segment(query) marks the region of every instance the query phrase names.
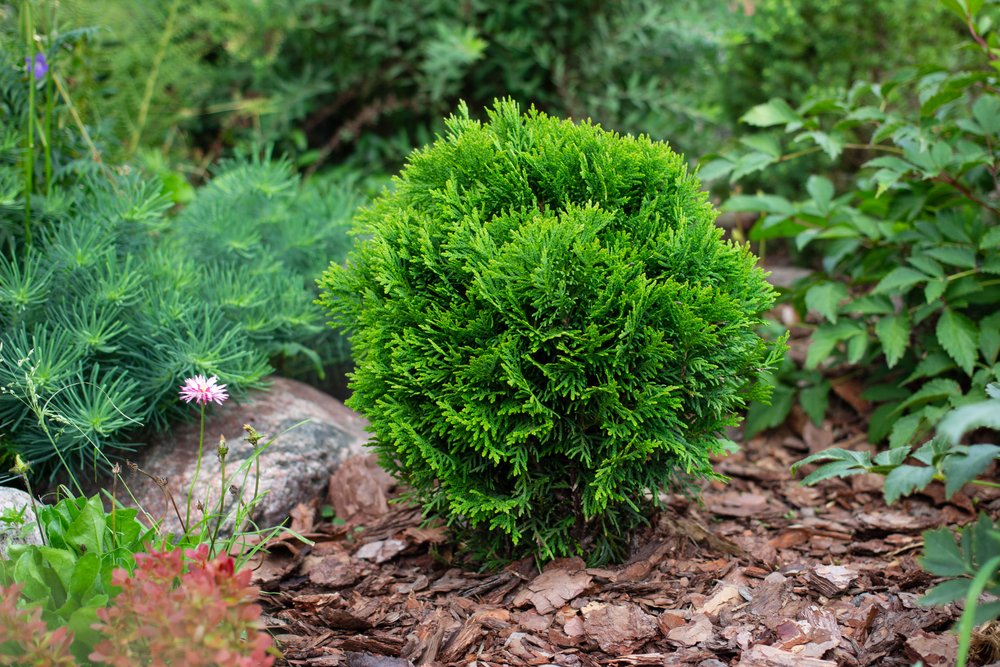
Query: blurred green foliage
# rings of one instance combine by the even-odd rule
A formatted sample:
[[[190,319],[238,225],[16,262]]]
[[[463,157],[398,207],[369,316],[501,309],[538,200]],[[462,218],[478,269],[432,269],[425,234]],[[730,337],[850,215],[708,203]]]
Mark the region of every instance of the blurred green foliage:
[[[215,158],[223,148],[246,141],[278,145],[282,151],[296,154],[301,165],[352,154],[359,165],[396,165],[416,145],[428,142],[461,97],[476,109],[506,95],[557,114],[599,119],[611,128],[669,138],[702,130],[711,115],[703,104],[703,81],[739,16],[722,4],[703,0],[686,4],[647,0],[606,3],[596,0],[515,0],[501,4],[485,0],[356,0],[349,2],[322,2],[315,0],[212,0],[196,3],[137,3],[130,0],[64,0],[59,11],[67,25],[103,27],[78,50],[74,69],[83,115],[121,139],[124,158],[143,145],[192,150],[191,157],[202,164]]]

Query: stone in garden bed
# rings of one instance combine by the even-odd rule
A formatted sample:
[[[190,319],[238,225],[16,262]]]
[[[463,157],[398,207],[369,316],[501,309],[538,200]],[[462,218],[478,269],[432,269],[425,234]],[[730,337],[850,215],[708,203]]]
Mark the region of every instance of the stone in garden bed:
[[[8,487],[0,487],[0,518],[10,511],[17,512],[24,510],[23,518],[25,522],[34,524],[26,531],[22,530],[23,526],[14,525],[0,520],[0,558],[7,558],[7,550],[10,546],[23,544],[34,545],[43,545],[42,537],[35,518],[30,495],[19,489]]]
[[[334,398],[298,381],[272,377],[269,391],[252,391],[242,403],[230,401],[206,414],[204,454],[192,501],[192,520],[200,517],[193,506],[200,499],[210,508],[218,502],[221,486],[221,468],[217,453],[220,436],[224,436],[228,447],[226,462],[227,488],[232,484],[243,487],[242,499],[249,503],[254,487],[252,464],[245,485],[242,474],[231,480],[227,480],[251,454],[252,449],[245,439],[244,424],[249,424],[263,435],[262,445],[273,436],[278,436],[260,457],[260,492],[267,494],[253,518],[261,528],[279,525],[295,506],[322,497],[331,475],[346,458],[363,453],[369,437],[364,419]],[[200,425],[196,420],[155,436],[149,444],[132,457],[133,462],[151,475],[166,478],[166,489],[172,493],[182,516],[185,512],[186,497],[195,471]],[[123,474],[137,501],[154,518],[160,520],[166,533],[180,531],[180,522],[158,486],[149,478],[124,469]],[[234,496],[226,492],[226,507],[234,506]],[[118,495],[122,501],[131,504],[126,494],[120,490]],[[233,524],[231,520],[223,528],[223,532]]]

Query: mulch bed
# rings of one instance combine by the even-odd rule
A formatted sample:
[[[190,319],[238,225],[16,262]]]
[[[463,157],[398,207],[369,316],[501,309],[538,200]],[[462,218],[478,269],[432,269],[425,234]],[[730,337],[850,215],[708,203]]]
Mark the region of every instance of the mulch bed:
[[[960,611],[956,608],[923,608],[916,601],[935,581],[917,565],[923,529],[968,522],[976,516],[972,499],[960,493],[947,502],[938,488],[886,508],[881,496],[882,478],[861,476],[805,488],[789,475],[789,466],[810,452],[832,446],[858,448],[866,441],[857,426],[814,425],[796,414],[785,428],[746,443],[743,450],[719,463],[718,470],[732,478],[730,484],[706,484],[701,504],[672,496],[653,526],[635,538],[631,560],[619,566],[589,569],[579,558],[550,562],[540,573],[533,562],[518,562],[499,572],[485,573],[457,568],[445,530],[421,527],[417,510],[397,505],[360,525],[312,524],[316,507],[301,507],[294,525],[316,543],[310,548],[290,539],[280,540],[255,570],[255,581],[264,591],[265,619],[285,656],[280,665],[347,665],[361,667],[417,665],[557,665],[569,667],[607,665],[676,665],[762,667],[909,666],[920,660],[929,667],[953,665],[957,639],[948,631]],[[977,637],[973,665],[1000,660],[1000,632],[993,626]],[[978,507],[997,515],[1000,495],[977,490]],[[371,479],[359,481],[357,487],[371,489]]]

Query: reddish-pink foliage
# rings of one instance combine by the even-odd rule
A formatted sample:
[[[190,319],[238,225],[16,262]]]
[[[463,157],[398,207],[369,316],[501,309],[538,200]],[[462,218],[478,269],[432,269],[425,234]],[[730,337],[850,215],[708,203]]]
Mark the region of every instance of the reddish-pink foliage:
[[[209,561],[207,544],[187,552],[187,564],[179,550],[136,555],[136,572],[131,577],[122,569],[113,574],[113,583],[122,589],[112,606],[97,612],[101,622],[95,626],[105,637],[90,655],[91,660],[113,667],[130,667],[138,664],[160,667],[183,665],[187,667],[271,667],[275,658],[267,653],[272,643],[271,637],[260,629],[261,608],[254,602],[258,590],[250,585],[250,571],[235,572],[233,558],[223,555]]]
[[[73,667],[77,664],[70,650],[73,639],[72,634],[64,627],[50,632],[41,617],[42,612],[39,607],[29,608],[18,608],[21,586],[16,584],[6,588],[0,585],[0,665],[6,666],[21,665],[31,665],[35,667]]]

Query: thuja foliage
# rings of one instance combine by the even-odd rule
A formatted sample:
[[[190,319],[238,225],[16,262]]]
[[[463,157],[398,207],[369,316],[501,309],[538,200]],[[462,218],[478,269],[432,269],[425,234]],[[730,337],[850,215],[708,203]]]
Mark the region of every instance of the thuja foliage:
[[[335,323],[349,331],[357,364],[349,404],[368,416],[382,464],[409,485],[429,516],[444,517],[480,555],[499,560],[532,553],[541,560],[583,552],[596,562],[623,555],[627,531],[642,523],[649,502],[666,483],[686,477],[714,477],[709,457],[723,447],[720,433],[750,401],[768,395],[758,376],[780,358],[783,346],[766,344],[754,331],[775,296],[748,248],[721,240],[713,209],[683,160],[663,143],[609,133],[592,124],[557,120],[533,109],[525,115],[509,100],[488,110],[488,123],[472,120],[464,106],[446,122],[448,133],[430,147],[414,152],[392,187],[355,218],[362,239],[343,267],[334,262],[320,281]]]

